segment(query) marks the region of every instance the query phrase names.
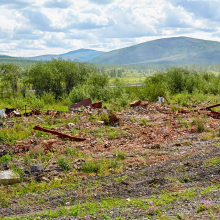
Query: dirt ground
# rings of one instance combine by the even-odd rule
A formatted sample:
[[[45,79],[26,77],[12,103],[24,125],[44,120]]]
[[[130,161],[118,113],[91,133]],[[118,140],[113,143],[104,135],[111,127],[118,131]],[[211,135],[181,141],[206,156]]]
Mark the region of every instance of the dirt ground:
[[[109,125],[105,125],[95,119],[89,120],[89,115],[86,111],[78,115],[79,120],[76,124],[80,131],[77,135],[87,139],[81,142],[70,141],[56,137],[50,138],[37,138],[33,132],[33,137],[19,142],[20,146],[28,146],[28,150],[43,150],[46,155],[50,151],[55,151],[54,155],[40,174],[26,173],[23,181],[20,185],[25,186],[32,178],[36,178],[39,182],[52,180],[57,177],[61,182],[71,175],[75,178],[74,187],[70,182],[59,186],[15,196],[11,198],[7,207],[0,207],[0,217],[21,216],[33,216],[46,210],[56,210],[64,203],[67,208],[79,200],[82,204],[88,201],[99,202],[104,199],[116,198],[131,202],[125,207],[111,207],[106,214],[112,219],[158,219],[195,219],[220,219],[220,192],[219,188],[220,176],[220,144],[218,134],[220,120],[198,112],[188,113],[180,113],[176,111],[171,111],[171,106],[154,103],[147,103],[115,113],[120,120]],[[111,160],[117,157],[117,152],[124,152],[120,161],[121,170],[115,170],[111,169],[101,174],[88,174],[82,171],[81,167],[85,160]],[[150,215],[147,209],[139,208],[132,204],[132,199],[148,199],[154,196],[159,200],[166,194],[176,193],[183,194],[181,198],[158,205],[161,211],[160,215]],[[72,161],[74,172],[71,170],[67,173],[58,168],[56,159],[58,155],[64,154],[67,147],[75,150],[82,155]],[[18,159],[11,162],[15,164],[20,163],[24,170],[28,169],[21,158],[27,153],[18,151]],[[197,210],[205,201],[209,201],[214,208],[200,211]],[[63,216],[54,219],[88,219],[81,216]],[[13,146],[9,145],[2,145],[1,150],[16,149],[18,144]],[[184,195],[190,190],[195,190],[195,195],[190,198]],[[100,135],[97,131],[101,132],[106,128],[113,129],[113,134],[108,131]],[[95,212],[88,217],[92,219],[101,219]],[[196,122],[198,118],[204,126],[200,131]],[[217,186],[216,190],[202,191],[212,185]],[[2,190],[11,190],[13,186],[4,186]],[[66,126],[61,127],[56,130],[66,132]],[[68,119],[74,116],[66,114],[61,116]],[[92,114],[100,114],[99,110],[94,110]],[[8,166],[2,166],[2,170],[6,170]],[[40,219],[48,219],[48,217],[41,216]],[[52,145],[47,144],[51,140]]]

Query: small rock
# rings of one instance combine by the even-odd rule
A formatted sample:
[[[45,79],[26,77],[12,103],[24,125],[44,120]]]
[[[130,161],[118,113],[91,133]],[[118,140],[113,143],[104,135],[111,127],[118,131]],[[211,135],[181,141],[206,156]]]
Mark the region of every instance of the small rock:
[[[48,178],[44,177],[42,177],[42,181],[49,182],[50,180]]]
[[[43,171],[43,165],[41,164],[32,164],[31,166],[30,164],[31,172],[39,172]]]
[[[74,128],[78,128],[77,127],[74,123],[68,123],[67,126],[68,129],[71,130]]]
[[[98,124],[103,125],[106,123],[103,121],[97,121]]]

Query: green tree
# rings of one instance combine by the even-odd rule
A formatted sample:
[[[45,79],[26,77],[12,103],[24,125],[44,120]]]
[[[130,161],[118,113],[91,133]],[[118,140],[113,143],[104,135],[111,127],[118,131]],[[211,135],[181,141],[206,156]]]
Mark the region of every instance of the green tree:
[[[18,82],[19,78],[21,75],[21,70],[19,66],[15,64],[11,63],[2,63],[4,64],[0,64],[0,70],[1,86],[2,90],[10,91],[10,89],[13,93],[17,92],[18,88]]]

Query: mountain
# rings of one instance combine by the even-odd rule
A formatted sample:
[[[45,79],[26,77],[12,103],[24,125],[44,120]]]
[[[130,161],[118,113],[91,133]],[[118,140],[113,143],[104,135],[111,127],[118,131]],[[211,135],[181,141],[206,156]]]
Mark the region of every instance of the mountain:
[[[5,55],[0,55],[0,64],[3,63],[12,63],[10,62],[17,64],[21,66],[28,66],[36,62],[37,61],[35,61],[28,59],[21,58],[17,57],[13,57]]]
[[[93,63],[114,64],[176,64],[188,64],[205,65],[220,64],[220,42],[204,40],[185,37],[176,37],[172,38],[166,38],[150,41],[132,46],[108,52],[94,58],[89,61]]]
[[[53,58],[55,59],[62,58],[62,59],[74,61],[75,60],[82,61],[87,61],[96,57],[104,53],[104,52],[94,50],[86,49],[81,49],[74,51],[70,51],[70,52],[58,55],[52,55],[54,54],[38,56],[34,57],[29,57],[28,59],[40,61],[47,61],[52,59]]]

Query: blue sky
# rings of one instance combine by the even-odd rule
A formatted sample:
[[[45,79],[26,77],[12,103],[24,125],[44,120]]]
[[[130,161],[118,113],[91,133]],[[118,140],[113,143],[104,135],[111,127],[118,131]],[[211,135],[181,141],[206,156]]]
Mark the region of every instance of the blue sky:
[[[220,0],[117,0],[0,0],[0,54],[4,54],[14,56],[34,56],[46,54],[59,54],[78,49],[83,48],[93,49],[103,51],[108,51],[125,47],[155,39],[180,36],[185,36],[210,40],[220,41]]]

